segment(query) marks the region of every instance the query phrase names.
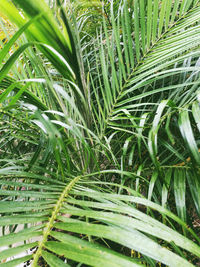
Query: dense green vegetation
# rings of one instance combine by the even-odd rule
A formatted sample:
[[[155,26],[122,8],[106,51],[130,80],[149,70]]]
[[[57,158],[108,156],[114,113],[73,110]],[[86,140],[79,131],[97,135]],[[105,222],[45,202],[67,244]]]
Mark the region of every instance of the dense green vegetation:
[[[200,87],[200,0],[174,0],[70,1],[49,1],[50,8],[45,0],[0,0],[0,14],[8,19],[12,23],[15,34],[10,37],[6,27],[1,23],[2,30],[7,37],[6,44],[1,43],[0,58],[0,139],[0,207],[1,245],[5,250],[0,253],[1,266],[15,266],[28,261],[34,266],[122,266],[198,266],[200,255],[200,152]],[[11,258],[32,248],[32,253],[18,258]]]

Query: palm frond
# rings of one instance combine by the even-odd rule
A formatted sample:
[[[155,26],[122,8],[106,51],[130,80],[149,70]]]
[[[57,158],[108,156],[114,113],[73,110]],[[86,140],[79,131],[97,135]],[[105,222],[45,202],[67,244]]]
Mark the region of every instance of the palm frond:
[[[16,1],[1,0],[0,11],[20,28],[8,41],[0,52],[1,73],[0,82],[1,89],[0,102],[1,131],[0,158],[0,222],[2,233],[0,237],[1,245],[4,249],[0,254],[2,265],[11,266],[30,261],[32,265],[71,266],[77,263],[96,266],[155,266],[159,263],[169,266],[195,266],[200,256],[198,230],[193,222],[200,215],[199,188],[199,132],[200,128],[199,107],[199,82],[200,8],[199,1],[193,0],[185,1],[173,0],[98,1],[98,10],[77,7],[75,2],[68,7],[61,1],[56,1],[51,10],[45,1]],[[94,28],[86,31],[85,24],[92,21]],[[17,41],[17,47],[10,56],[8,52]],[[95,24],[96,12],[102,15],[101,19]],[[18,258],[11,259],[20,253],[24,253]]]

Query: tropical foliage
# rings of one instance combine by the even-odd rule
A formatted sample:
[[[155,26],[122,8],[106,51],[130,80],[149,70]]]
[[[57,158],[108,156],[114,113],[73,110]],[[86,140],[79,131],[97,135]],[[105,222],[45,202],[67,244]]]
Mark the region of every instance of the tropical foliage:
[[[0,238],[0,243],[4,250],[0,252],[1,266],[16,266],[22,263],[31,262],[32,266],[126,266],[194,266],[199,263],[200,251],[199,225],[200,207],[200,134],[200,93],[199,89],[200,77],[199,67],[200,25],[200,2],[196,0],[164,0],[80,1],[49,1],[50,6],[43,0],[0,0],[0,13],[19,29],[11,36],[7,35],[8,43],[0,50],[0,113],[1,119],[0,130],[0,196],[0,223],[2,231]],[[22,256],[14,257],[31,249],[32,252]]]

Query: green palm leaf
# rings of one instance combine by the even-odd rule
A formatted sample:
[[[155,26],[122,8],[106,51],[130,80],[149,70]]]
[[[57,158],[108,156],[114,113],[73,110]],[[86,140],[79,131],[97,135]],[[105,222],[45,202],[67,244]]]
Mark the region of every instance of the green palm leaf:
[[[160,263],[166,266],[195,266],[200,256],[199,237],[194,221],[198,221],[200,212],[199,155],[199,84],[200,6],[197,0],[175,0],[95,1],[95,7],[85,1],[81,8],[74,0],[68,5],[61,1],[54,1],[52,11],[45,1],[16,1],[1,0],[0,5],[0,12],[7,16],[19,29],[2,49],[0,53],[1,68],[0,87],[0,115],[1,119],[0,130],[0,224],[2,231],[0,242],[4,250],[0,252],[1,265],[13,266],[29,261],[35,266],[43,265],[58,266],[88,265],[93,266],[155,266]],[[10,56],[8,52],[17,42],[17,46]],[[91,25],[91,29],[87,30],[86,25]]]

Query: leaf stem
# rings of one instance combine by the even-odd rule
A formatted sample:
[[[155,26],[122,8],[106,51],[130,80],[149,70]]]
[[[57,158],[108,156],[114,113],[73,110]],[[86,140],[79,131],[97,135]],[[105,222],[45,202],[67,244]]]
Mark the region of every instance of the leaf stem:
[[[43,232],[43,238],[39,243],[39,245],[37,251],[34,256],[32,265],[33,267],[37,267],[37,263],[42,253],[42,250],[45,244],[53,226],[54,222],[56,219],[64,201],[67,196],[68,198],[69,193],[76,183],[80,180],[82,176],[77,176],[67,185],[62,193],[55,206],[51,216]]]

